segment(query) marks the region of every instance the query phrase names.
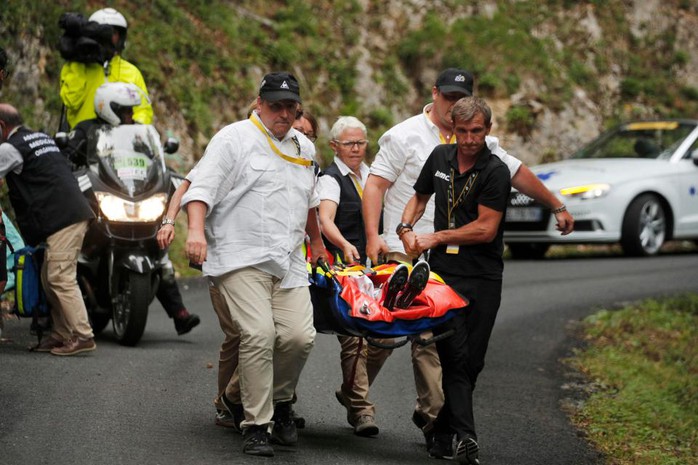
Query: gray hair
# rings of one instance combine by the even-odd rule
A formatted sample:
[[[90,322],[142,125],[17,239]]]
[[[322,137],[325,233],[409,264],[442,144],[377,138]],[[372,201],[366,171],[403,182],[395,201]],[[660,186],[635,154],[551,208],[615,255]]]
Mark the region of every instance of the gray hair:
[[[367,135],[367,131],[366,127],[358,118],[351,116],[340,116],[334,124],[331,129],[330,134],[331,140],[338,140],[339,136],[347,129],[360,129],[363,133],[365,138]]]
[[[456,102],[452,108],[451,114],[454,122],[459,121],[471,121],[477,114],[481,114],[484,117],[485,123],[488,127],[491,123],[492,113],[490,108],[486,102],[481,98],[472,96],[468,96],[460,99]]]

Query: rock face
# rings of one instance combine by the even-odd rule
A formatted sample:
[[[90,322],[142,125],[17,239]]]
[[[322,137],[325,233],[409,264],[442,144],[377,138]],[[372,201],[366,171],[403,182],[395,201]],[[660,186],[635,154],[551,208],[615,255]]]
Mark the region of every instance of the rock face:
[[[634,47],[656,46],[656,54],[674,54],[678,58],[671,64],[672,84],[679,88],[692,89],[698,96],[698,3],[687,1],[646,0],[642,1],[580,2],[548,2],[549,14],[529,31],[530,37],[545,40],[552,45],[551,53],[571,54],[587,74],[575,81],[569,77],[574,71],[562,61],[556,71],[562,77],[576,83],[562,100],[551,106],[546,100],[541,82],[521,72],[516,88],[506,94],[487,95],[495,116],[494,134],[500,137],[505,148],[529,164],[564,158],[602,131],[611,120],[667,114],[697,117],[693,114],[682,114],[683,103],[680,98],[663,105],[671,111],[660,111],[645,99],[622,100],[623,85],[631,66],[657,66],[653,63],[630,64],[613,60],[622,53],[632,54]],[[359,116],[380,112],[390,114],[392,122],[399,122],[417,112],[428,98],[430,87],[445,60],[440,46],[444,37],[429,37],[432,52],[411,63],[399,63],[396,51],[407,34],[424,29],[430,17],[439,18],[446,26],[474,18],[497,21],[513,3],[490,0],[463,2],[415,0],[389,0],[382,2],[357,0],[361,20],[355,40],[340,51],[355,58],[354,93]],[[12,63],[12,77],[1,98],[19,106],[32,126],[52,133],[56,131],[59,117],[58,84],[61,60],[44,30],[47,26],[32,23],[34,29],[11,35],[0,23],[0,43],[9,52]],[[158,128],[164,135],[173,134],[181,139],[180,158],[174,161],[178,169],[185,170],[200,157],[213,132],[245,112],[232,110],[247,107],[240,96],[231,96],[229,101],[218,100],[210,103],[215,123],[209,131],[198,130],[187,119],[188,111],[168,92],[167,83],[153,85],[149,82]],[[346,106],[341,97],[324,92],[327,83],[321,75],[313,90],[303,95],[305,99],[317,105],[321,131],[324,135]],[[254,3],[242,2],[248,8],[235,6],[237,13],[248,15],[266,29],[272,29],[278,19],[264,10],[255,10]],[[506,117],[512,108],[524,109],[530,119],[523,128],[509,124]],[[269,64],[260,63],[242,73],[249,78],[261,76]],[[293,64],[293,71],[304,81],[304,62]],[[384,126],[369,127],[371,139],[376,141]],[[394,62],[391,75],[385,73],[385,63]],[[399,89],[399,98],[390,97],[390,87]],[[536,14],[536,2],[512,2],[531,5],[532,14]],[[318,1],[319,8],[334,10],[328,3]],[[609,16],[617,21],[618,31],[609,20]],[[486,56],[491,51],[484,49],[477,52]]]

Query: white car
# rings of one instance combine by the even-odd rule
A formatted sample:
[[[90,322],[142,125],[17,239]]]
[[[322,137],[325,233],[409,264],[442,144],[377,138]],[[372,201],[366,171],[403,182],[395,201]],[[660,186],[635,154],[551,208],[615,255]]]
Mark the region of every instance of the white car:
[[[506,214],[504,238],[514,258],[541,258],[552,244],[593,243],[620,243],[626,254],[637,256],[656,255],[666,241],[684,239],[698,240],[698,120],[637,121],[625,123],[603,134],[566,160],[537,166],[530,168],[557,197],[563,201],[575,219],[575,231],[564,237],[555,229],[555,219],[550,211],[523,194],[512,190]]]

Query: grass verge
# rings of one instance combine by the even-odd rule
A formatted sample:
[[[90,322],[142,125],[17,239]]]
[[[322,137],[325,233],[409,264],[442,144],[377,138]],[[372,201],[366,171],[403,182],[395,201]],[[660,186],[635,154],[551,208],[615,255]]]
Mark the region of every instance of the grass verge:
[[[667,465],[695,463],[698,451],[698,294],[686,294],[675,297],[644,301],[616,311],[603,310],[587,318],[582,325],[586,345],[565,363],[583,374],[587,381],[588,398],[571,411],[572,421],[607,458],[607,463],[617,465]]]

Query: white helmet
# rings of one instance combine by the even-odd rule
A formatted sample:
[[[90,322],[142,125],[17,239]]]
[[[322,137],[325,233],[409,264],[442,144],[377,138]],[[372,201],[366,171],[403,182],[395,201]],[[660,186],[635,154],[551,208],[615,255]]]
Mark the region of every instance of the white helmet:
[[[128,27],[126,19],[123,15],[113,8],[104,8],[99,10],[94,13],[89,17],[89,21],[93,21],[101,24],[105,24],[124,28],[125,29]]]
[[[90,16],[89,20],[104,25],[108,25],[119,32],[119,36],[118,40],[114,45],[117,52],[121,52],[124,50],[127,33],[127,21],[123,15],[113,8],[104,8],[97,11]]]
[[[121,122],[120,114],[124,108],[132,108],[141,104],[141,91],[136,84],[119,82],[102,84],[96,91],[94,102],[95,111],[98,116],[113,126],[118,126]]]

